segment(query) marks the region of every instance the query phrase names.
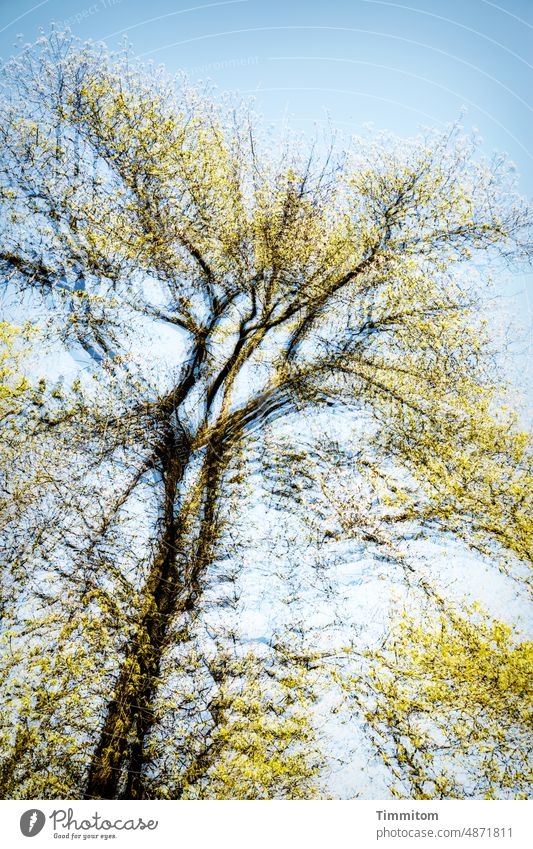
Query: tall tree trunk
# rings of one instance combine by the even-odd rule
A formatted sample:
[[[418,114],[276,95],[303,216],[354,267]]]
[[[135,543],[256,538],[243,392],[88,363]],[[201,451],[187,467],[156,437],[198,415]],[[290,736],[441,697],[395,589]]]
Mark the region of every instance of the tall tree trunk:
[[[143,591],[143,601],[135,634],[126,652],[90,766],[84,795],[88,798],[143,798],[142,772],[145,761],[144,753],[146,740],[155,722],[155,702],[163,653],[168,641],[169,626],[180,614],[192,609],[198,602],[200,591],[199,577],[206,564],[214,540],[212,531],[216,499],[222,464],[220,453],[209,446],[204,464],[202,509],[196,550],[183,569],[178,568],[177,555],[182,541],[185,518],[175,514],[179,485],[186,467],[186,459],[176,459],[174,445],[168,444],[163,456],[164,490],[164,523],[157,552]]]

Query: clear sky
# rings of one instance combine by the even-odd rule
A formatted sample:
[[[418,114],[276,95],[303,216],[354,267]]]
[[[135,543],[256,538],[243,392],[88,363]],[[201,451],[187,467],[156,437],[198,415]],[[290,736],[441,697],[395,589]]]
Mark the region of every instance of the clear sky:
[[[414,135],[421,124],[439,125],[454,121],[466,106],[465,126],[479,128],[485,152],[506,151],[517,165],[521,192],[533,196],[533,106],[530,95],[533,90],[533,0],[307,0],[92,0],[0,0],[0,56],[5,60],[22,43],[36,39],[40,26],[47,32],[53,21],[70,27],[76,36],[104,41],[116,47],[126,35],[137,54],[165,65],[171,72],[183,68],[193,78],[210,78],[218,87],[255,95],[257,109],[268,123],[289,122],[291,126],[314,133],[314,125],[326,122],[348,133],[358,132],[367,122],[402,135]],[[501,285],[511,315],[533,328],[532,275],[518,275]],[[528,369],[522,343],[519,370]]]
[[[500,0],[499,4],[482,0],[381,0],[220,0],[208,3],[195,0],[47,0],[0,0],[0,54],[4,59],[13,52],[18,33],[29,42],[38,35],[39,26],[49,30],[52,21],[68,23],[76,36],[104,40],[114,46],[127,34],[136,52],[165,64],[171,71],[182,67],[193,76],[210,77],[221,87],[257,93],[258,105],[270,121],[282,120],[287,113],[299,124],[323,121],[328,113],[333,123],[355,131],[368,121],[403,134],[413,133],[421,122],[437,124],[455,119],[463,105],[468,108],[468,122],[478,126],[488,146],[507,150],[522,172],[526,185],[533,189],[533,150],[529,150],[533,112],[530,95],[533,88],[533,2],[529,0]]]
[[[404,0],[220,0],[211,3],[198,0],[75,0],[0,0],[0,57],[11,55],[19,32],[27,42],[36,38],[40,26],[48,30],[52,21],[68,23],[76,35],[116,44],[127,34],[136,52],[166,65],[171,71],[182,67],[194,77],[210,77],[222,88],[255,93],[259,107],[269,121],[281,121],[290,114],[292,124],[310,125],[329,116],[332,123],[353,132],[367,121],[402,134],[412,134],[422,122],[436,124],[455,119],[463,105],[468,109],[467,122],[479,128],[488,148],[505,149],[517,164],[526,190],[533,191],[533,150],[530,144],[533,114],[530,93],[533,89],[533,0]]]

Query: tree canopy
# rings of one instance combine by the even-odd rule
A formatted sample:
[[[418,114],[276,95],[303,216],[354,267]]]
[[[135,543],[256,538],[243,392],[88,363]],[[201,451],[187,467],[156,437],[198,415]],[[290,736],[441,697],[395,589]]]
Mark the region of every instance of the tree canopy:
[[[287,591],[340,540],[357,541],[400,568],[431,606],[439,595],[404,548],[414,536],[454,535],[516,581],[522,581],[532,552],[531,442],[507,408],[489,325],[482,318],[484,264],[526,263],[531,255],[531,209],[516,194],[506,159],[483,160],[473,140],[455,128],[400,142],[386,136],[339,145],[290,139],[274,144],[247,106],[189,85],[121,54],[53,32],[25,50],[2,71],[0,193],[0,269],[7,294],[38,324],[41,350],[70,353],[77,365],[73,378],[34,380],[24,405],[18,399],[32,380],[32,369],[18,385],[0,360],[2,418],[9,422],[9,451],[2,455],[3,684],[1,788],[5,796],[27,798],[308,798],[324,793],[325,760],[314,714],[325,679],[352,695],[378,753],[386,752],[397,794],[462,795],[458,780],[431,773],[432,729],[420,718],[454,701],[458,669],[466,670],[448,743],[469,764],[464,738],[480,711],[487,717],[480,744],[491,746],[494,735],[509,769],[483,756],[484,780],[466,793],[524,794],[521,765],[510,750],[525,735],[522,696],[527,651],[500,622],[477,629],[441,603],[435,625],[426,630],[409,619],[378,651],[327,646],[298,617],[259,644],[249,644],[239,628],[241,596],[250,573],[265,593],[284,563],[258,546],[260,505],[279,516],[287,548]],[[498,701],[477,680],[478,662],[496,670]],[[436,653],[443,658],[443,682],[438,687],[426,673]],[[507,711],[511,736],[502,742],[495,730]],[[317,603],[333,607],[326,579]]]

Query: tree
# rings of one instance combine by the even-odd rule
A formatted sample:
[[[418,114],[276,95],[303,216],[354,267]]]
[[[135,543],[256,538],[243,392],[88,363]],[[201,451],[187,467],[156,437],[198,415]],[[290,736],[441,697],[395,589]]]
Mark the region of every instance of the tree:
[[[19,441],[19,430],[17,426],[17,419],[28,398],[30,386],[21,370],[21,361],[25,352],[16,344],[28,333],[23,329],[3,321],[0,325],[0,421],[2,425],[3,438],[0,450],[0,461],[3,471],[8,468]],[[2,490],[0,514],[4,518],[16,505],[16,500],[11,497],[5,499],[5,492]]]
[[[480,609],[461,613],[444,608],[439,604],[418,620],[406,611],[394,621],[387,639],[382,646],[366,653],[356,675],[348,675],[340,679],[352,705],[365,716],[376,751],[390,772],[392,795],[401,798],[528,798],[529,788],[528,758],[531,721],[531,671],[533,643],[519,640],[509,627],[489,617]]]
[[[2,442],[0,446],[0,465],[3,483],[14,459],[20,449],[21,437],[24,438],[20,428],[23,414],[33,396],[31,385],[24,373],[24,362],[34,335],[28,326],[20,327],[7,322],[0,322],[0,421],[2,428]],[[0,488],[0,529],[4,531],[4,523],[13,519],[24,500],[31,496],[26,479],[16,479],[13,475],[9,486]],[[27,438],[26,447],[27,455],[31,452],[31,439]],[[0,603],[3,609],[5,600],[2,593]]]
[[[275,757],[290,764],[278,792],[289,799],[312,793],[314,731],[301,716],[302,675],[317,667],[317,656],[271,639],[271,655],[250,654],[229,614],[239,608],[239,580],[255,547],[245,510],[261,495],[291,521],[303,506],[309,546],[339,534],[331,474],[343,469],[384,492],[357,509],[358,534],[371,545],[384,518],[407,535],[412,525],[454,532],[495,557],[512,573],[531,553],[530,447],[512,420],[498,409],[499,387],[488,332],[479,321],[480,295],[472,281],[474,256],[520,261],[529,257],[530,209],[514,195],[504,159],[485,164],[457,129],[400,144],[386,138],[354,144],[345,154],[307,152],[294,142],[277,149],[258,133],[246,108],[189,88],[120,54],[55,33],[25,51],[3,71],[0,265],[6,284],[46,317],[45,337],[83,362],[75,381],[51,386],[43,380],[23,422],[39,459],[29,468],[21,446],[11,463],[5,486],[13,498],[14,481],[31,479],[33,496],[5,526],[4,579],[13,599],[6,617],[6,684],[16,722],[5,730],[4,792],[8,795],[113,798],[273,795],[279,778]],[[263,739],[263,718],[249,705],[280,706],[274,734]],[[327,439],[324,421],[344,423],[344,437]],[[243,762],[242,723],[249,728],[248,764]],[[262,672],[256,681],[249,673],[251,662]],[[282,672],[292,655],[294,675]],[[357,448],[347,433],[357,427]]]

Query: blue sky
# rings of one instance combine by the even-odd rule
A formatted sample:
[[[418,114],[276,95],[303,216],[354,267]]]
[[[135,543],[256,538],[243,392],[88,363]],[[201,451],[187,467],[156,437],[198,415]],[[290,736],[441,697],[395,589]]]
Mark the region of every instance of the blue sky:
[[[64,0],[0,0],[0,55],[4,60],[16,51],[16,44],[37,38],[40,26],[48,31],[53,21],[69,25],[76,36],[104,41],[116,47],[126,35],[136,53],[175,71],[183,68],[193,78],[211,79],[217,86],[255,96],[257,109],[269,124],[290,126],[313,134],[315,126],[328,122],[346,133],[358,133],[367,122],[404,136],[415,134],[422,123],[438,126],[455,120],[466,106],[465,128],[476,127],[482,136],[484,152],[506,151],[516,164],[521,192],[533,196],[533,107],[529,94],[533,89],[533,0],[299,0]],[[533,275],[520,274],[501,281],[504,309],[533,335]],[[526,337],[519,342],[518,369],[527,369]]]
[[[533,3],[529,0],[460,0],[306,0],[220,0],[208,3],[195,0],[93,0],[0,0],[0,54],[4,59],[13,52],[18,33],[28,42],[38,35],[39,26],[48,29],[52,21],[67,22],[80,38],[102,39],[115,46],[127,34],[136,52],[166,65],[171,71],[182,67],[194,77],[209,77],[222,88],[254,93],[260,110],[270,123],[290,119],[303,127],[327,119],[348,131],[357,131],[366,121],[402,134],[412,134],[421,123],[443,124],[456,118],[463,105],[468,109],[467,123],[479,127],[488,149],[506,150],[517,164],[525,191],[533,191],[533,150],[528,150],[533,122],[533,110],[528,94],[533,88]]]
[[[136,52],[174,69],[183,68],[193,76],[209,77],[221,87],[254,93],[260,110],[268,121],[282,121],[289,115],[293,124],[308,125],[328,119],[351,132],[368,122],[402,134],[412,134],[421,123],[443,124],[456,118],[463,105],[468,109],[467,123],[479,127],[488,149],[506,149],[519,168],[525,190],[533,191],[533,150],[528,150],[532,126],[533,110],[528,94],[533,88],[533,3],[529,0],[500,0],[500,4],[479,0],[343,0],[227,0],[207,3],[195,0],[53,0],[0,0],[0,54],[4,59],[13,52],[18,33],[28,42],[38,35],[39,26],[48,29],[52,21],[67,22],[80,38],[103,39],[114,46],[127,34]]]

